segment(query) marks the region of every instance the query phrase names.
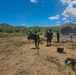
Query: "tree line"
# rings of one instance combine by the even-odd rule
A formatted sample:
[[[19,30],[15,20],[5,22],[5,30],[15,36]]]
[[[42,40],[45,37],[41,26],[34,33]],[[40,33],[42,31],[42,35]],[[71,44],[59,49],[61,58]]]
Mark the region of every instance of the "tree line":
[[[43,33],[49,28],[49,27],[40,27],[36,25],[37,26],[30,27],[18,26],[14,26],[4,23],[2,24],[0,24],[0,32],[13,33],[20,33],[20,32],[28,34],[30,30],[32,32],[39,31]],[[54,27],[50,27],[51,28],[54,33],[56,31],[60,28],[56,26]]]

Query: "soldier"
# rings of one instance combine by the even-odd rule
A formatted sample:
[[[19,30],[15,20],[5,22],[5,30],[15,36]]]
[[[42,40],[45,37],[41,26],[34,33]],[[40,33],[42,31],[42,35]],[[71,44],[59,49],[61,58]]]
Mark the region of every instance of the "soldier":
[[[60,40],[59,41],[60,38],[60,34],[58,30],[57,32],[57,41],[59,44]]]
[[[47,39],[47,45],[45,46],[51,46],[51,41],[53,36],[53,32],[52,34],[51,30],[50,28],[47,32],[47,37],[46,35]]]
[[[37,32],[37,30],[34,34],[34,36],[35,46],[38,50],[39,48],[39,42],[40,38]]]
[[[71,42],[73,42],[73,33],[70,34]]]

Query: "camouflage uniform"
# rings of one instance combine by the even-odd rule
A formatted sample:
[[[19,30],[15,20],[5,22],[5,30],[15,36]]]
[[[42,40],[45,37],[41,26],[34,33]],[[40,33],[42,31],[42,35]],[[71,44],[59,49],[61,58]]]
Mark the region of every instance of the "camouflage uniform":
[[[73,42],[73,33],[70,33],[71,42]]]
[[[58,30],[57,32],[57,42],[60,42],[59,38],[60,40],[60,34]]]
[[[35,47],[38,48],[39,48],[39,42],[40,38],[37,32],[37,30],[34,34],[34,35]]]
[[[47,45],[45,46],[51,46],[51,41],[53,36],[53,32],[52,34],[51,29],[49,29],[47,33]]]

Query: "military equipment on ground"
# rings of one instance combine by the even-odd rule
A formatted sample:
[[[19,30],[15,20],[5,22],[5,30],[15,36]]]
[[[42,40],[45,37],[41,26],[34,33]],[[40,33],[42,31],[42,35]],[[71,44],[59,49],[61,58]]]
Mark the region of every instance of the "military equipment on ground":
[[[30,32],[27,37],[28,40],[32,40],[30,39],[34,40],[34,33]]]
[[[58,47],[57,50],[57,52],[62,53],[64,52],[64,48],[62,48]]]
[[[72,66],[76,65],[76,59],[72,58],[67,58],[65,61],[65,62],[68,66]]]

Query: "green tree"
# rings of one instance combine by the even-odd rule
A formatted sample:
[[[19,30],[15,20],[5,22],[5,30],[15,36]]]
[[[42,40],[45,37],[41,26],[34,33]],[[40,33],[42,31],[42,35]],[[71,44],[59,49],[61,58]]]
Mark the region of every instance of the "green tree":
[[[3,32],[3,30],[4,29],[0,28],[0,32]]]

